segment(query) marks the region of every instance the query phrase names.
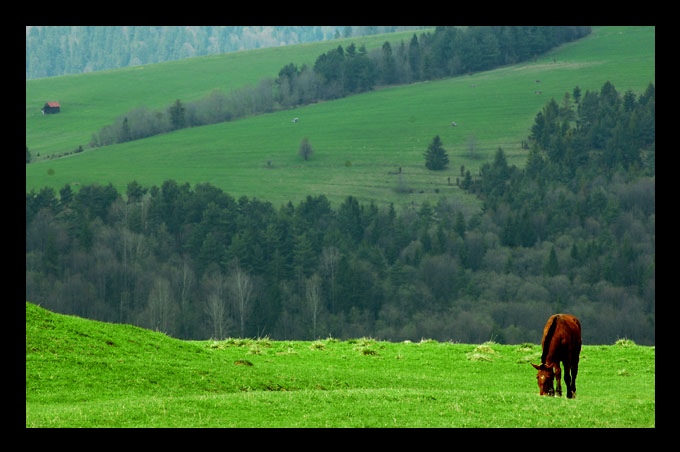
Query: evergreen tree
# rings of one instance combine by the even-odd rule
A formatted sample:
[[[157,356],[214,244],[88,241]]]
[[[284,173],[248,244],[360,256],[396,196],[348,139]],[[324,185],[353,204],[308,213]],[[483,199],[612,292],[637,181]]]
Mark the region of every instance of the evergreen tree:
[[[396,63],[392,52],[392,48],[389,42],[386,40],[382,47],[381,72],[381,80],[383,84],[388,85],[393,84],[397,80],[396,67]]]
[[[548,276],[556,276],[559,272],[559,266],[555,248],[556,247],[552,246],[548,259],[544,268],[545,274]]]
[[[168,111],[169,113],[171,126],[173,130],[184,128],[186,124],[186,120],[185,113],[186,108],[178,98],[174,104],[170,107]]]
[[[414,34],[411,40],[409,47],[409,65],[411,72],[413,80],[420,80],[420,75],[421,57],[421,51],[417,36]]]
[[[425,166],[431,170],[441,170],[445,169],[449,162],[448,154],[443,148],[439,134],[433,138],[433,139],[426,152],[424,155],[426,160]]]
[[[466,237],[465,236],[466,225],[464,215],[459,210],[456,214],[456,216],[454,226],[454,231],[462,238]]]
[[[73,199],[74,195],[70,185],[69,184],[65,184],[60,190],[59,192],[60,196],[59,200],[59,204],[62,208],[68,206],[71,202]]]

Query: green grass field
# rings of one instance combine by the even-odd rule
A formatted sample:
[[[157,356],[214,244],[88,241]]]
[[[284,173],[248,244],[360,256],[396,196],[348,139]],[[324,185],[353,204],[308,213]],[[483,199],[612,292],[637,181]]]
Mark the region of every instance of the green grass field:
[[[440,343],[426,339],[416,343],[393,343],[364,338],[342,341],[330,338],[314,341],[272,341],[266,338],[213,341],[183,341],[129,325],[111,324],[53,313],[26,302],[26,427],[493,427],[655,427],[655,347],[638,346],[625,339],[609,346],[584,345],[577,382],[577,399],[539,397],[532,362],[540,361],[541,347],[536,344],[513,345]]]
[[[133,179],[147,187],[169,179],[194,184],[207,181],[236,197],[244,195],[272,202],[276,206],[288,201],[299,202],[309,195],[325,194],[336,205],[351,194],[361,201],[407,206],[447,196],[463,208],[475,209],[478,201],[462,194],[455,184],[462,165],[474,175],[483,163],[490,160],[498,147],[503,147],[510,164],[524,166],[527,151],[520,144],[528,136],[535,117],[551,97],[559,101],[578,84],[582,91],[599,90],[606,81],[611,81],[620,93],[630,90],[640,93],[655,80],[655,27],[595,27],[590,37],[561,47],[530,63],[450,79],[382,89],[369,93],[217,125],[187,129],[143,140],[91,150],[64,158],[39,161],[26,166],[26,191],[51,185],[57,191],[66,184],[78,185],[111,182],[122,194]],[[276,75],[281,67],[290,62],[311,64],[318,55],[337,45],[337,41],[244,52],[105,72],[27,81],[27,145],[33,154],[47,155],[69,151],[87,143],[94,132],[117,116],[141,104],[154,108],[169,106],[177,97],[186,102],[203,97],[214,88],[227,89]],[[451,161],[448,170],[433,172],[425,169],[423,153],[435,135],[439,135]],[[47,99],[62,101],[63,113],[42,117],[39,110]],[[296,154],[303,136],[308,137],[315,153],[306,163]],[[368,49],[385,41],[385,35],[374,38]],[[397,193],[396,187],[410,188],[412,193]],[[291,123],[291,117],[300,117],[299,124]]]

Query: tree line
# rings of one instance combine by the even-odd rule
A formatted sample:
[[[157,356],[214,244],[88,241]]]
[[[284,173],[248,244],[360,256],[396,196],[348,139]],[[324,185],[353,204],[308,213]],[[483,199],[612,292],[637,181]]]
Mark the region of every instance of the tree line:
[[[144,187],[132,180],[123,195],[111,185],[84,185],[75,194],[67,184],[57,193],[50,187],[26,193],[26,299],[52,310],[105,321],[131,323],[186,339],[269,336],[274,339],[307,340],[322,337],[371,337],[394,341],[430,338],[441,341],[518,343],[539,341],[544,320],[554,312],[573,312],[582,319],[586,343],[612,343],[623,336],[641,344],[655,344],[655,92],[652,83],[643,94],[620,93],[608,82],[597,92],[567,94],[560,106],[552,99],[536,116],[528,141],[531,149],[524,169],[508,165],[502,148],[474,177],[468,173],[466,190],[482,198],[484,209],[467,216],[448,198],[403,211],[361,203],[350,195],[335,209],[324,195],[308,196],[296,205],[290,202],[280,206],[244,196],[237,199],[205,182],[193,186],[168,180],[159,186]]]
[[[26,80],[30,79],[89,72],[157,63],[167,61],[253,49],[395,32],[424,28],[415,26],[199,26],[26,26]]]
[[[157,111],[141,106],[121,115],[111,124],[104,127],[92,136],[89,146],[94,147],[126,142],[187,127],[194,127],[239,119],[247,116],[300,106],[323,100],[335,99],[372,90],[377,86],[404,84],[453,76],[492,69],[504,65],[513,64],[534,58],[561,44],[581,38],[590,33],[590,27],[557,26],[553,27],[495,26],[477,26],[464,29],[453,27],[439,27],[432,32],[415,33],[409,42],[391,43],[387,40],[381,47],[370,52],[363,46],[358,47],[353,43],[345,47],[339,46],[319,56],[313,66],[288,64],[282,68],[275,79],[266,78],[253,85],[226,93],[217,89],[203,99],[185,103],[178,99],[167,108]]]

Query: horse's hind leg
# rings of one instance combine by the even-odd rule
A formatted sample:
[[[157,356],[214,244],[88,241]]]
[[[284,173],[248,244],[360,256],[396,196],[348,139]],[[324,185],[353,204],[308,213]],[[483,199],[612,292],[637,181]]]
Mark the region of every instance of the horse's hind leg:
[[[572,398],[573,396],[572,385],[572,381],[573,373],[571,376],[570,373],[574,371],[565,365],[564,373],[564,377],[565,385],[567,389],[567,398]]]
[[[571,383],[568,387],[567,397],[570,398],[575,398],[576,396],[576,379],[578,372],[578,362],[577,362],[572,365],[571,370]],[[566,377],[565,375],[565,383],[567,382]]]

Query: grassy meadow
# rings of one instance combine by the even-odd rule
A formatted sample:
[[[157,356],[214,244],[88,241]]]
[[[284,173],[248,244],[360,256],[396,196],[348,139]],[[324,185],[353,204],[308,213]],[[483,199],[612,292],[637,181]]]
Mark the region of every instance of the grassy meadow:
[[[623,339],[612,345],[583,346],[575,399],[539,397],[532,362],[540,361],[540,344],[517,345],[443,343],[432,341],[393,343],[364,338],[342,341],[330,338],[313,341],[272,341],[266,338],[213,341],[181,341],[156,332],[129,325],[111,324],[56,314],[26,302],[26,427],[471,427],[655,427],[655,347],[639,346]]]
[[[559,48],[531,62],[487,72],[405,86],[388,87],[365,94],[220,124],[188,129],[123,144],[104,147],[52,160],[42,158],[51,154],[67,152],[87,143],[92,134],[121,114],[142,105],[152,108],[168,107],[175,99],[190,101],[203,97],[215,88],[226,90],[277,75],[279,69],[290,62],[312,64],[318,55],[340,44],[365,43],[368,49],[381,45],[390,35],[241,52],[96,73],[27,81],[27,146],[33,155],[42,154],[35,163],[26,165],[26,191],[51,186],[57,191],[65,185],[102,184],[112,183],[122,194],[133,179],[146,187],[171,179],[192,184],[208,182],[237,197],[244,195],[272,202],[276,206],[288,201],[299,202],[309,195],[325,194],[335,206],[351,194],[363,202],[392,203],[401,208],[446,196],[463,209],[475,209],[478,201],[462,194],[455,184],[463,166],[474,174],[502,146],[510,164],[524,165],[527,151],[521,148],[521,141],[527,138],[536,115],[552,97],[559,102],[578,85],[582,91],[599,90],[606,81],[611,81],[620,93],[630,90],[640,93],[655,80],[655,27],[594,27],[592,35]],[[451,161],[447,170],[432,172],[425,168],[423,154],[435,135],[439,135]],[[47,99],[62,102],[63,113],[43,117],[39,110]],[[305,162],[297,153],[302,138],[308,137],[315,153]],[[401,38],[408,42],[413,33],[408,32]],[[291,117],[300,117],[299,123],[291,123]]]

